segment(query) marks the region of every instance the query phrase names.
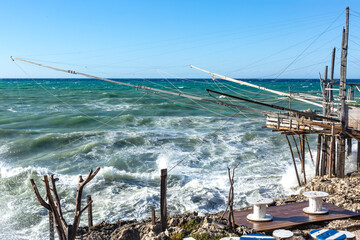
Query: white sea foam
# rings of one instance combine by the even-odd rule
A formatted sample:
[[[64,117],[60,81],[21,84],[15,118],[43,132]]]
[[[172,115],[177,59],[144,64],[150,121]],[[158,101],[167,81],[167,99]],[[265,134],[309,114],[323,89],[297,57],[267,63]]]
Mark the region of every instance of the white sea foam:
[[[18,112],[12,108],[10,108],[6,110],[9,110],[7,111],[14,112]]]

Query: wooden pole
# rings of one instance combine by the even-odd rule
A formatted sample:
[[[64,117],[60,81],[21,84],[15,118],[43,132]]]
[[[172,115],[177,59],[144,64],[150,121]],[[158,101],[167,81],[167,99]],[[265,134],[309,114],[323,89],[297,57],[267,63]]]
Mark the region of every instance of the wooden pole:
[[[340,103],[341,108],[340,111],[340,118],[343,134],[347,128],[346,109],[345,101],[346,97],[346,82],[347,64],[348,44],[349,24],[349,7],[347,7],[346,10],[346,26],[343,30],[342,45],[340,71],[340,89],[339,93]]]
[[[334,69],[335,61],[335,57],[336,47],[334,47],[333,50],[332,55],[331,68],[330,79],[330,83],[329,88],[331,88],[332,90],[333,85]],[[331,90],[329,90],[329,100],[332,102],[334,100],[333,95],[333,91]]]
[[[307,135],[303,135],[305,136],[305,139],[308,149],[312,163],[313,165],[314,163],[313,156],[311,150],[307,137]]]
[[[91,195],[88,195],[87,198],[87,204],[89,205],[88,208],[88,226],[90,232],[90,227],[94,226],[93,225],[92,207],[92,202]]]
[[[342,129],[342,133],[345,133],[347,128],[346,104],[346,83],[347,61],[348,40],[349,28],[349,6],[346,9],[346,26],[343,30],[342,45],[341,57],[340,72],[340,89],[339,93],[340,103],[340,120]],[[345,177],[345,140],[344,136],[340,136],[338,143],[338,151],[337,172],[337,176],[341,178]]]
[[[319,176],[320,170],[319,172],[320,168],[319,170],[320,165],[320,161],[321,147],[321,141],[322,139],[320,134],[318,134],[317,145],[317,153],[316,160],[315,175],[318,176]]]
[[[329,82],[327,78],[328,74],[328,66],[325,66],[324,75],[324,94],[323,99],[324,103],[323,104],[323,108],[324,116],[329,117],[330,115],[330,109],[329,94],[330,90],[325,90],[329,88]]]
[[[338,153],[337,170],[337,177],[342,178],[344,178],[345,174],[345,139],[342,137],[341,136],[338,140]]]
[[[161,169],[161,184],[160,201],[161,223],[161,229],[163,233],[167,228],[167,201],[166,197],[167,189],[167,169]]]
[[[349,156],[352,152],[352,138],[347,138],[347,156]]]
[[[327,139],[325,135],[323,137],[322,148],[322,152],[321,165],[320,176],[324,176],[326,173],[327,154]]]
[[[54,220],[53,216],[52,211],[48,211],[49,219],[49,224],[50,236],[50,240],[54,240],[55,239],[54,224]]]
[[[332,173],[333,163],[334,155],[335,139],[335,135],[334,137],[335,132],[335,128],[334,123],[331,130],[331,135],[330,148],[330,152],[328,166],[328,173],[329,177],[332,177]]]
[[[304,179],[305,185],[307,181],[306,180],[306,174],[305,169],[306,165],[304,164],[306,164],[305,159],[306,158],[305,153],[305,135],[303,134],[298,136],[301,138],[298,140],[301,140],[301,148],[302,146],[301,152],[303,164],[303,169]]]
[[[285,135],[286,138],[288,143],[292,158],[293,162],[296,175],[299,187],[301,186],[301,183],[297,168],[294,156],[292,149],[292,147],[289,140],[287,135]]]
[[[155,209],[153,206],[152,211],[152,225],[154,226],[156,223],[156,217],[155,213]]]
[[[293,140],[296,147],[296,148],[298,155],[298,156],[300,160],[302,170],[301,171],[303,174],[304,180],[305,185],[306,183],[306,178],[305,169],[304,162],[303,162],[301,154],[297,145],[296,139],[295,138],[293,134],[292,136]]]
[[[291,108],[291,86],[289,86],[289,108]],[[291,127],[290,126],[290,128],[291,128]]]

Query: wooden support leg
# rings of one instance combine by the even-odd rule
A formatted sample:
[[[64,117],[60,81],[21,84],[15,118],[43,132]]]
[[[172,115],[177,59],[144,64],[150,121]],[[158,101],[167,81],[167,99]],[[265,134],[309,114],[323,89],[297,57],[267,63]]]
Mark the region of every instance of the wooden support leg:
[[[348,138],[347,141],[347,156],[349,156],[352,152],[352,138]]]
[[[317,145],[317,155],[316,160],[315,175],[318,176],[319,176],[320,159],[321,153],[321,141],[322,139],[320,134],[318,134]]]
[[[326,136],[323,136],[322,151],[321,165],[320,176],[324,176],[326,173],[327,154],[327,141]]]
[[[301,171],[304,175],[304,182],[306,183],[305,173],[304,168],[305,167],[304,164],[301,154],[299,150],[299,147],[298,146],[295,138],[294,135],[292,135],[294,143],[295,144],[299,159],[300,159],[301,167],[302,170]]]
[[[293,162],[296,175],[299,187],[301,186],[301,183],[297,168],[293,152],[292,147],[289,140],[287,134],[286,137],[288,143],[292,158]]]
[[[344,178],[345,174],[345,139],[342,137],[340,137],[338,141],[338,153],[337,170],[337,177],[342,178]]]
[[[328,173],[329,177],[331,177],[333,172],[333,168],[335,153],[335,137],[334,135],[335,131],[335,127],[333,124],[331,131],[330,149],[330,152],[328,164]]]

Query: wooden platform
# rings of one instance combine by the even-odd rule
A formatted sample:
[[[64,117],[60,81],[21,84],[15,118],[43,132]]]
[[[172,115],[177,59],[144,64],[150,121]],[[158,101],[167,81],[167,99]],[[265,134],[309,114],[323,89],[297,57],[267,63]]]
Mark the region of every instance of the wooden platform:
[[[279,206],[273,206],[267,208],[267,213],[273,216],[273,221],[267,222],[252,222],[247,220],[246,217],[248,214],[253,212],[253,210],[234,211],[235,223],[238,225],[243,225],[252,228],[257,231],[267,231],[277,229],[286,228],[290,228],[295,226],[318,222],[330,220],[349,218],[353,217],[360,216],[360,214],[338,207],[332,204],[327,203],[323,203],[323,207],[327,208],[329,211],[329,213],[324,215],[311,215],[303,213],[303,208],[308,206],[309,202],[300,202],[302,203],[297,203]]]

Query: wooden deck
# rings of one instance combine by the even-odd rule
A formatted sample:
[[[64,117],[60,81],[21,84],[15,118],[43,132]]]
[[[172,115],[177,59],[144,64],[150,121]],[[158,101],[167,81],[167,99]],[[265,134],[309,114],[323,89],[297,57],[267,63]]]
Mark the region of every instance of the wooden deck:
[[[318,222],[330,220],[341,219],[355,217],[359,217],[360,214],[338,207],[332,204],[327,203],[323,203],[323,207],[327,208],[329,211],[329,213],[324,215],[310,215],[303,213],[303,208],[308,206],[308,202],[300,202],[302,203],[297,203],[279,206],[272,206],[267,208],[267,214],[273,215],[273,220],[269,222],[252,222],[247,220],[246,217],[248,214],[253,212],[253,210],[234,211],[235,223],[238,225],[243,225],[252,228],[257,231],[268,231],[276,229],[285,228],[290,228],[295,226]]]

